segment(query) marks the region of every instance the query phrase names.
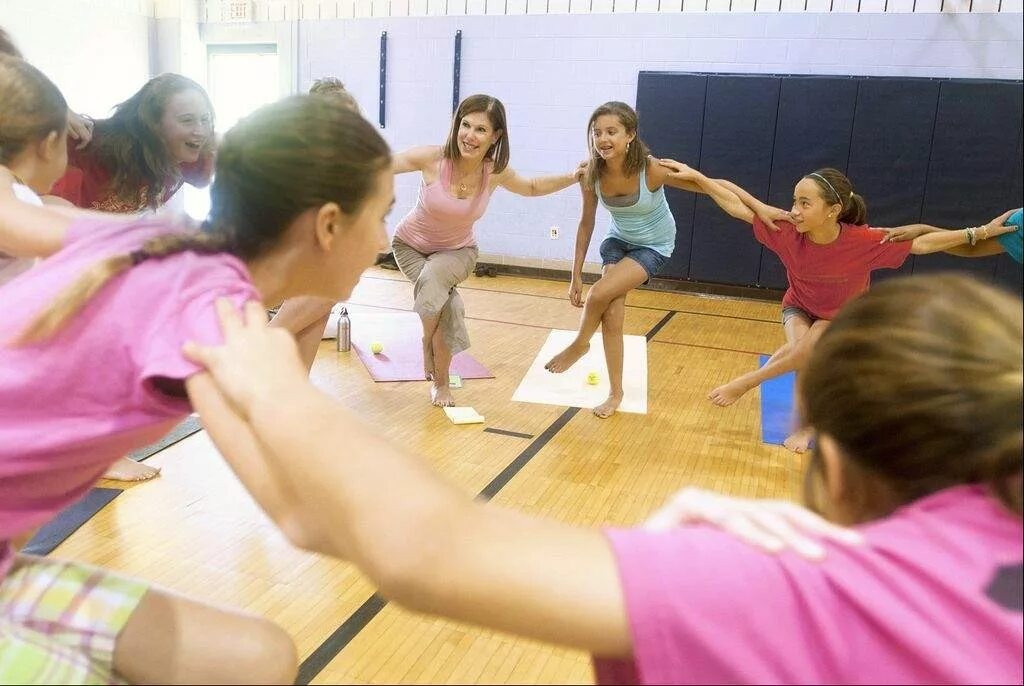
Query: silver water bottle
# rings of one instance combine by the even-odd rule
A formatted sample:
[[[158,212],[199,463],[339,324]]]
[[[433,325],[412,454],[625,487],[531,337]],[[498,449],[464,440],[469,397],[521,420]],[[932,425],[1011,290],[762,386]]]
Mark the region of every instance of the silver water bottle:
[[[337,351],[342,352],[346,352],[350,351],[351,345],[351,323],[346,308],[342,306],[337,321],[336,339]]]

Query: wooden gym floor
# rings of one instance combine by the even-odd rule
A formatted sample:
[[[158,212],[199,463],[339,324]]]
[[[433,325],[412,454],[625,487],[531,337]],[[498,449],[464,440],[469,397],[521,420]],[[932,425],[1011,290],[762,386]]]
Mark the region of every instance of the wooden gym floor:
[[[759,394],[754,390],[730,408],[715,408],[704,397],[711,388],[756,366],[758,353],[770,353],[783,342],[778,304],[646,291],[633,292],[627,299],[626,334],[649,335],[649,414],[619,414],[603,422],[586,410],[513,402],[509,399],[551,328],[575,329],[580,312],[565,299],[566,283],[501,276],[469,279],[462,287],[473,344],[472,353],[497,375],[493,380],[470,380],[456,394],[457,404],[471,405],[487,418],[485,426],[530,437],[484,432],[481,425],[455,426],[428,403],[427,382],[373,383],[355,354],[337,353],[333,341],[323,341],[311,377],[314,383],[474,496],[489,487],[496,503],[582,525],[636,525],[679,488],[689,484],[743,496],[797,498],[803,461],[782,448],[760,443]],[[164,468],[160,479],[130,487],[54,552],[54,556],[98,564],[210,602],[246,608],[280,623],[295,638],[303,664],[301,679],[318,683],[591,683],[592,675],[588,655],[406,612],[378,599],[372,586],[349,564],[294,550],[255,506],[216,453],[203,431],[155,455],[148,463]],[[351,300],[352,309],[411,309],[411,288],[398,271],[368,271]],[[533,455],[519,471],[505,469],[519,457]]]

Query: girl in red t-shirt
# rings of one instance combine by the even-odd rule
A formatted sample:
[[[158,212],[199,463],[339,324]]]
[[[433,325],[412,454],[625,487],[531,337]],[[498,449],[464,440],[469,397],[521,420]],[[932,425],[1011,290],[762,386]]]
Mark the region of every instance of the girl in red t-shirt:
[[[185,181],[196,187],[206,186],[212,177],[214,132],[212,106],[206,93],[200,85],[182,75],[167,73],[151,79],[133,96],[116,107],[112,117],[95,122],[92,142],[82,150],[69,143],[67,172],[53,187],[52,194],[78,207],[114,213],[133,213],[157,208],[166,203]],[[105,476],[117,480],[138,481],[154,477],[159,470],[125,457],[114,464]]]
[[[65,175],[54,187],[52,193],[79,207],[117,213],[131,213],[157,208],[166,203],[185,181],[197,187],[207,186],[212,175],[214,134],[212,106],[206,93],[200,85],[182,75],[167,73],[151,79],[134,96],[117,106],[111,118],[95,122],[92,142],[81,150],[69,145],[69,165]]]
[[[710,197],[727,213],[752,225],[755,238],[778,256],[785,266],[789,286],[782,300],[782,320],[787,342],[760,368],[742,375],[711,391],[707,397],[718,406],[728,406],[764,381],[801,368],[817,340],[842,306],[869,286],[871,272],[877,269],[899,267],[909,254],[926,254],[996,236],[1014,228],[1002,226],[1010,213],[1002,215],[983,227],[927,234],[903,243],[887,242],[885,231],[868,227],[866,204],[843,173],[830,167],[807,174],[799,180],[794,189],[791,222],[776,222],[778,228],[765,224],[759,217],[767,206],[733,183],[719,179],[716,183],[733,193]],[[784,442],[785,447],[799,453],[805,452],[811,439],[809,428],[799,426]],[[686,176],[691,172],[686,165],[670,160],[661,161],[677,175]]]

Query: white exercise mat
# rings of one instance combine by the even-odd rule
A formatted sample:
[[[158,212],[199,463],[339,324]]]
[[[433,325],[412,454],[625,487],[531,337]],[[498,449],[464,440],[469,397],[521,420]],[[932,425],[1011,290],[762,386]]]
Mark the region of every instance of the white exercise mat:
[[[588,353],[562,374],[555,374],[544,369],[544,365],[575,338],[576,331],[553,330],[515,392],[512,399],[516,401],[576,407],[593,408],[605,401],[610,390],[601,334],[597,332],[591,340],[591,347]],[[624,339],[624,362],[623,375],[624,397],[618,411],[647,414],[647,349],[645,336],[627,335]],[[589,372],[597,372],[599,379],[596,385],[589,384],[587,380]]]

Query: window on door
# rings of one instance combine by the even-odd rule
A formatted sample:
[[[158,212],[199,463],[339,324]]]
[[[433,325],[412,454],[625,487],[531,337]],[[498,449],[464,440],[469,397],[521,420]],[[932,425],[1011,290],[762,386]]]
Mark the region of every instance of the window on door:
[[[214,109],[218,135],[222,135],[242,118],[261,106],[280,98],[279,55],[275,44],[208,45],[208,71],[207,76],[208,90]],[[185,211],[196,219],[205,219],[210,209],[209,188],[197,189],[186,184],[183,191]]]

